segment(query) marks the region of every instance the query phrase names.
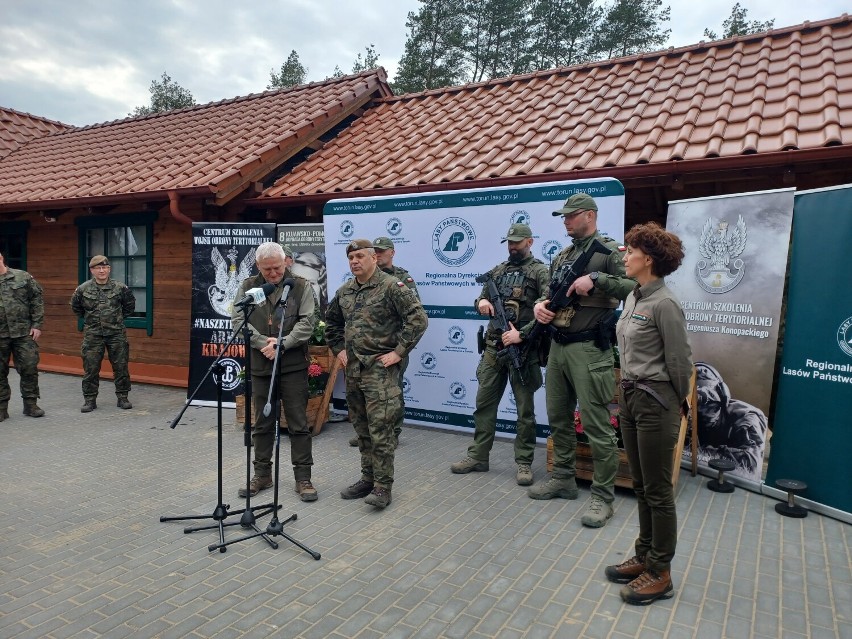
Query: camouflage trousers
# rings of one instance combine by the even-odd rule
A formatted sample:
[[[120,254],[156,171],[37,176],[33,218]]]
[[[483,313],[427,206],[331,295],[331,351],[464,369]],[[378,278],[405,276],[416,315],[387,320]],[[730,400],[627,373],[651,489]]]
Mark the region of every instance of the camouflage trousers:
[[[404,374],[409,364],[409,356],[405,356],[399,363],[399,384],[401,392],[403,388]],[[393,429],[396,437],[399,438],[402,430],[404,419],[404,397],[403,399],[403,409],[400,413],[399,417]]]
[[[8,380],[10,365],[10,356],[14,357],[15,368],[20,376],[20,389],[22,398],[34,400],[40,397],[38,381],[39,345],[29,336],[17,338],[0,337],[0,404],[7,404],[11,396],[11,390]]]
[[[115,392],[118,397],[126,397],[131,388],[131,382],[128,367],[130,347],[125,333],[117,333],[110,335],[104,335],[84,334],[81,350],[84,372],[82,383],[82,390],[84,397],[94,399],[98,395],[100,371],[105,350],[114,372]]]
[[[350,417],[358,437],[361,460],[362,478],[379,487],[391,489],[394,479],[395,436],[393,427],[400,421],[403,410],[403,400],[399,382],[401,368],[397,365],[386,368],[379,364],[367,368],[357,363],[346,368],[346,396]]]

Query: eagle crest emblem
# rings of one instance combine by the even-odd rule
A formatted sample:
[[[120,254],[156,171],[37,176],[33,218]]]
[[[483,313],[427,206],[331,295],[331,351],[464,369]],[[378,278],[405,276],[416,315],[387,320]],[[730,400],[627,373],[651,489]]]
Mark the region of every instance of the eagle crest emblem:
[[[711,217],[705,222],[699,244],[699,252],[703,258],[696,263],[695,273],[698,283],[705,291],[715,294],[725,293],[737,286],[744,276],[745,265],[740,256],[745,248],[747,240],[747,227],[741,214],[734,228],[725,220],[721,220],[717,225]]]
[[[237,261],[239,256],[236,248],[232,247],[227,254],[227,259],[221,255],[218,249],[214,247],[211,252],[211,259],[215,274],[215,283],[208,287],[208,297],[212,308],[220,315],[227,317],[231,316],[232,305],[240,284],[247,278],[251,276],[251,272],[255,262],[255,248],[251,249],[237,266]]]

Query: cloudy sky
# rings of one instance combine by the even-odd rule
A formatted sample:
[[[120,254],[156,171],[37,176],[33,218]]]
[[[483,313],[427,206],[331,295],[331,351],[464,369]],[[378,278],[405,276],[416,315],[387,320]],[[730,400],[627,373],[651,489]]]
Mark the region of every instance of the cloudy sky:
[[[191,92],[198,104],[266,90],[271,69],[278,69],[294,48],[308,71],[308,81],[318,81],[330,76],[336,64],[348,74],[356,57],[372,42],[380,56],[379,60],[392,80],[406,40],[406,14],[420,6],[416,0],[213,0],[0,0],[0,105],[74,125],[86,125],[125,117],[137,106],[150,104],[149,85],[166,70],[173,80]],[[696,0],[667,0],[671,10],[669,46],[683,46],[700,42],[705,27],[721,33],[721,22],[729,16],[735,0],[704,2]],[[751,20],[775,20],[775,28],[840,16],[849,9],[844,0],[739,0]]]

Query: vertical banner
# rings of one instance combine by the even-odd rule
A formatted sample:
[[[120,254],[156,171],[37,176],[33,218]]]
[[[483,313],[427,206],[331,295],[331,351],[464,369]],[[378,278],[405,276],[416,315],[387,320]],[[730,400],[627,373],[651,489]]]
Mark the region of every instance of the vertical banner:
[[[290,269],[293,274],[307,279],[311,283],[319,303],[321,316],[325,318],[325,312],[328,302],[326,258],[324,239],[324,230],[322,223],[298,224],[277,225],[277,240],[279,244],[289,247],[294,252],[294,263]]]
[[[852,279],[849,266],[849,245],[852,240],[852,184],[837,188],[803,192],[796,195],[784,341],[767,478],[768,485],[781,478],[804,481],[808,486],[802,496],[846,513],[852,513],[852,476],[849,459],[852,444],[849,411],[852,406]]]
[[[683,240],[686,257],[681,267],[665,280],[681,303],[697,370],[699,462],[705,465],[709,459],[722,457],[736,463],[735,475],[754,482],[761,481],[772,388],[793,208],[793,189],[670,202],[666,226]],[[690,460],[689,446],[684,448],[684,459]]]
[[[188,395],[195,391],[210,367],[232,336],[230,316],[232,304],[238,288],[244,279],[256,273],[255,262],[255,248],[264,241],[275,241],[275,224],[193,223],[191,325]],[[245,351],[242,339],[238,337],[221,359],[222,366],[223,401],[230,407],[234,406],[233,392],[240,384],[240,373],[244,366]],[[211,374],[195,395],[193,405],[216,405],[216,384]]]
[[[531,253],[547,265],[570,242],[561,219],[552,215],[573,193],[586,192],[594,197],[598,206],[598,229],[621,242],[624,231],[624,190],[621,183],[611,178],[592,180],[438,192],[424,194],[333,200],[324,205],[324,217],[329,296],[333,296],[341,284],[351,277],[344,247],[355,238],[390,237],[395,245],[394,264],[410,271],[430,321],[427,332],[413,351],[403,381],[406,422],[469,432],[474,428],[472,416],[477,392],[476,370],[480,357],[477,351],[476,331],[488,321],[473,308],[483,286],[474,279],[508,258],[507,244],[501,242],[512,223],[530,224],[534,240]],[[498,408],[497,432],[514,436],[517,417],[514,397],[509,386]],[[538,438],[545,438],[550,434],[543,387],[534,395]],[[335,398],[341,397],[338,385]]]

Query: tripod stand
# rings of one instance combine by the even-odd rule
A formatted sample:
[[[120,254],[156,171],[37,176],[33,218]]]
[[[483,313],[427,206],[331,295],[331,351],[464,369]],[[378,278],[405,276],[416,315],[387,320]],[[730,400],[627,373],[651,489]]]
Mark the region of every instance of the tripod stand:
[[[246,346],[246,369],[250,372],[250,352],[247,322],[253,308],[246,305],[243,309],[244,316],[241,325],[234,332],[192,393],[184,406],[172,422],[170,426],[173,430],[208,377],[213,373],[217,391],[217,505],[211,515],[161,516],[159,522],[211,519],[217,523],[208,526],[188,527],[184,529],[184,534],[218,528],[220,541],[220,552],[226,552],[224,541],[224,527],[239,525],[260,532],[256,524],[256,509],[261,517],[280,507],[269,504],[250,506],[250,496],[248,490],[245,509],[229,512],[230,505],[223,502],[222,471],[223,447],[222,399],[223,368],[221,364],[222,356],[243,329]],[[250,465],[251,425],[251,392],[250,375],[248,375],[246,390],[246,411],[245,424],[247,453]],[[224,523],[227,517],[243,513],[239,522]],[[278,548],[278,544],[264,534],[262,538],[274,548]]]
[[[282,282],[284,290],[278,304],[282,308],[277,341],[278,346],[276,351],[268,397],[263,410],[264,416],[269,417],[274,409],[275,456],[274,467],[274,485],[272,509],[272,518],[263,532],[255,527],[255,534],[248,535],[228,542],[221,540],[219,544],[211,544],[207,549],[212,551],[218,548],[223,552],[227,545],[260,536],[270,541],[266,536],[273,537],[281,536],[309,554],[316,560],[322,559],[320,553],[309,548],[283,531],[283,525],[298,518],[296,513],[283,521],[278,520],[280,476],[280,443],[281,439],[280,424],[281,407],[280,392],[280,376],[278,372],[283,348],[281,348],[284,323],[284,314],[288,301],[288,291],[294,284],[293,279],[287,279]]]

